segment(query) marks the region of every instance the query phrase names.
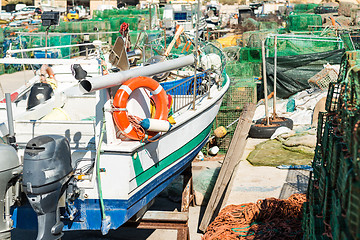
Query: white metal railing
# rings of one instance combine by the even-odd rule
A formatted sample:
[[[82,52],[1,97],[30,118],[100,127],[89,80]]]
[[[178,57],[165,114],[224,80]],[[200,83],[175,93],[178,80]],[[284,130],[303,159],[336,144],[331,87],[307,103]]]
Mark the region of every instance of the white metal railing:
[[[194,81],[194,75],[180,80],[162,83],[162,86],[166,89],[166,93],[172,96],[173,101],[172,108],[173,113],[177,112],[184,108],[193,104],[194,99],[197,100],[209,94],[209,89],[210,85],[209,82],[210,80],[207,72],[201,72],[203,73],[198,73],[196,77],[196,81]],[[194,82],[196,82],[196,86],[194,88]],[[193,92],[195,88],[195,93]]]

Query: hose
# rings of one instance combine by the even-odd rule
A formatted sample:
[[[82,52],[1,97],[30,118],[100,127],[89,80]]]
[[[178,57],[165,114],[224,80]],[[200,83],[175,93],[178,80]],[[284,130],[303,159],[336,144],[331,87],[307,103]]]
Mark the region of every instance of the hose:
[[[102,192],[102,187],[100,173],[100,159],[101,147],[106,127],[106,122],[104,117],[98,146],[97,150],[96,159],[97,180],[99,195],[101,214],[101,220],[102,218],[101,227],[101,231],[103,235],[105,235],[109,232],[111,222],[110,221],[110,217],[105,215],[105,209]]]

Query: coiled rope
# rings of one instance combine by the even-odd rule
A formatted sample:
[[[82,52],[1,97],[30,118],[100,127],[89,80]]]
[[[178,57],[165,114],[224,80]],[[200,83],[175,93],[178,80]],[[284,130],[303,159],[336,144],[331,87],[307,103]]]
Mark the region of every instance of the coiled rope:
[[[287,199],[268,198],[263,200],[258,200],[257,203],[250,203],[239,205],[230,205],[224,208],[215,219],[208,227],[206,233],[203,235],[202,240],[211,240],[250,239],[275,239],[279,240],[286,239],[302,239],[301,221],[302,217],[302,206],[306,199],[306,194],[294,194]]]

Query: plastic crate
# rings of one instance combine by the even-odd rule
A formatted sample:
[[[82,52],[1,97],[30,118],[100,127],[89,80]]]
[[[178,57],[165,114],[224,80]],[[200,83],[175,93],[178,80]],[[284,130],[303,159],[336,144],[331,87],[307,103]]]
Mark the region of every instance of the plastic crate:
[[[353,148],[352,153],[353,164],[356,174],[360,175],[360,142],[359,142],[360,138],[360,136],[357,136],[357,138],[354,142],[353,144]],[[357,134],[359,133],[354,133]]]
[[[339,117],[341,118],[341,122],[339,126],[339,131],[341,131],[344,135],[345,142],[349,144],[350,148],[350,150],[352,150],[351,146],[353,145],[354,137],[354,129],[355,125],[358,121],[360,118],[360,111],[355,108],[357,107],[351,106],[347,106],[343,109],[341,109],[341,112]]]
[[[327,117],[327,113],[325,112],[320,112],[318,118],[317,135],[317,146],[321,146],[322,142],[323,133],[324,133],[325,124]]]
[[[325,108],[327,112],[334,112],[338,110],[339,108],[339,102],[342,85],[338,83],[330,83],[329,86],[328,94],[327,96]]]
[[[343,148],[342,143],[338,142],[337,142],[333,145],[332,152],[332,157],[330,160],[328,170],[329,168],[330,176],[330,184],[332,188],[334,188],[336,187],[336,183],[338,176],[339,172],[340,156],[340,152]]]
[[[58,51],[54,51],[48,50],[46,54],[47,58],[53,58],[51,59],[59,58],[59,53]],[[45,51],[35,51],[34,54],[35,58],[45,58]]]
[[[327,140],[327,144],[326,149],[324,153],[323,158],[324,165],[326,169],[327,172],[330,173],[331,163],[333,160],[333,149],[336,141],[335,137],[336,138],[333,132],[333,130],[329,135]]]
[[[324,231],[324,227],[323,218],[312,214],[310,212],[310,229],[311,229],[310,233],[311,233],[310,235],[315,237],[316,236],[322,236],[322,235]],[[312,239],[314,239],[313,237]]]
[[[302,229],[304,234],[303,236],[306,240],[310,234],[310,217],[309,202],[305,202],[303,203],[302,212]]]
[[[317,186],[314,186],[308,190],[312,192],[310,193],[309,194],[309,203],[312,205],[316,206],[320,206],[320,200],[318,188]]]
[[[337,198],[337,194],[336,191],[332,191],[331,215],[330,216],[330,225],[332,232],[332,238],[335,239],[340,239],[340,234],[342,226],[342,221],[340,200]]]
[[[351,159],[347,157],[345,159],[344,154],[344,153],[342,150],[340,153],[339,169],[338,176],[336,182],[336,188],[339,193],[342,208],[347,211],[348,203],[349,189],[350,181],[353,177],[353,169]]]
[[[217,115],[213,125],[213,129],[214,131],[217,127],[222,126],[226,127],[240,117],[241,111],[242,110],[226,109],[220,109]],[[224,138],[218,139],[217,140],[217,145],[222,153],[226,153],[227,151],[233,136],[234,132],[236,128],[237,124],[235,123],[227,129],[227,133]]]
[[[321,176],[322,163],[322,159],[321,148],[320,146],[316,146],[315,151],[314,158],[312,164],[312,166],[313,170],[312,175],[315,180],[319,180]]]
[[[326,156],[327,154],[329,137],[332,136],[334,131],[330,120],[332,119],[332,116],[327,116],[327,119],[325,123],[324,132],[322,138],[321,151],[322,149],[322,156]],[[327,162],[323,161],[323,164],[326,165],[326,163]]]
[[[226,109],[230,110],[233,109],[238,110],[242,110],[246,103],[256,103],[257,99],[256,90],[256,83],[250,79],[233,79],[228,91],[225,96],[222,104],[221,107],[222,110]]]
[[[331,187],[330,186],[329,182],[330,182],[329,176],[326,177],[324,192],[322,200],[322,214],[324,222],[328,224],[330,223],[330,217],[332,209],[331,206],[332,200],[331,202],[331,197],[333,192]]]
[[[327,172],[325,167],[323,165],[321,168],[321,174],[319,180],[319,198],[322,203],[325,197],[327,185],[328,184],[327,182],[329,178],[329,176]]]
[[[357,182],[352,182],[350,189],[348,209],[346,213],[346,219],[348,224],[349,230],[351,234],[354,239],[360,239],[360,181],[355,181]]]
[[[343,240],[352,240],[352,238],[348,235],[351,235],[344,230],[343,229],[340,233],[340,239]]]

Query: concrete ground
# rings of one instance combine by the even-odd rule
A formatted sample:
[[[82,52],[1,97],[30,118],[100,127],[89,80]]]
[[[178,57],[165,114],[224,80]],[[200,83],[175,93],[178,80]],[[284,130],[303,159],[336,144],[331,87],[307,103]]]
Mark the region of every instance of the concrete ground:
[[[252,166],[246,159],[252,150],[254,150],[256,145],[264,141],[263,139],[254,139],[248,138],[245,150],[240,162],[235,170],[235,173],[232,184],[230,187],[230,193],[228,198],[223,206],[234,204],[239,204],[251,202],[255,202],[259,199],[274,197],[275,198],[287,198],[294,193],[305,193],[306,191],[309,171],[297,170],[289,170],[279,169],[275,167],[259,166]]]
[[[10,74],[6,74],[0,75],[0,99],[4,98],[6,92],[7,93],[11,93],[23,85],[34,76],[34,72],[30,70],[26,70],[28,71],[17,72]]]

